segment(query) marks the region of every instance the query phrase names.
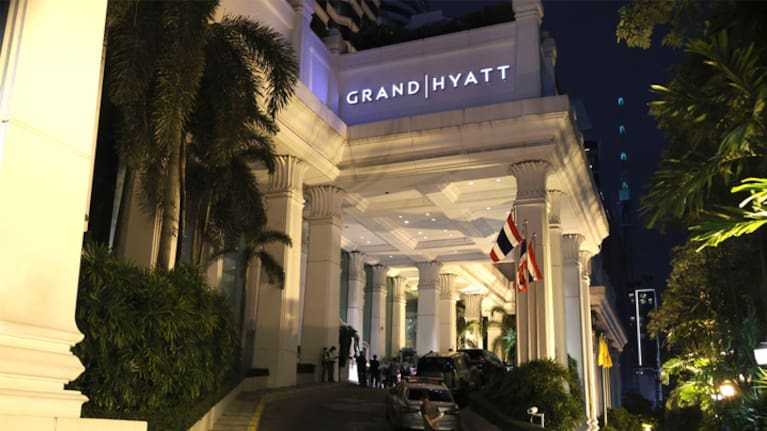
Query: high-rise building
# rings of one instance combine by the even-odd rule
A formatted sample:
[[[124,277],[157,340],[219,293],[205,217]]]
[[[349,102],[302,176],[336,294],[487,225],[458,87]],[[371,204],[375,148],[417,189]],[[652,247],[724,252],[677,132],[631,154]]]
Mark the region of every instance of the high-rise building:
[[[620,170],[615,213],[620,231],[619,235],[622,253],[625,294],[625,303],[622,310],[630,341],[627,346],[624,360],[627,365],[624,375],[624,392],[638,393],[657,406],[663,401],[659,378],[660,368],[660,359],[659,340],[649,336],[647,331],[648,313],[658,306],[658,294],[650,276],[638,278],[634,272],[634,264],[633,237],[635,233],[634,214],[629,176],[630,158],[628,130],[626,126],[625,109],[626,100],[620,95],[616,100],[616,107],[618,114],[618,123],[615,130],[618,149]]]

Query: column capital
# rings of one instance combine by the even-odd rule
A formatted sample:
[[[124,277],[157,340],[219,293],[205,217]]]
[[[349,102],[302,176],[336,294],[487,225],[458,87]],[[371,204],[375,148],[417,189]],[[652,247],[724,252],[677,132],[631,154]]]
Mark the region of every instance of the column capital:
[[[372,276],[372,289],[375,290],[386,289],[386,277],[388,273],[389,267],[379,264],[371,266]]]
[[[405,286],[406,288],[406,278],[398,275],[398,276],[393,277],[393,281],[392,298],[394,302],[406,302]]]
[[[419,271],[419,286],[429,284],[433,284],[439,281],[439,272],[443,265],[441,262],[435,261],[431,261],[427,262],[417,262],[416,265]]]
[[[537,19],[538,24],[540,25],[543,15],[543,8],[540,0],[512,0],[512,4],[515,20],[532,19]]]
[[[565,262],[576,263],[580,263],[580,247],[584,240],[583,236],[579,234],[566,234],[562,236],[562,244],[561,242],[562,257]]]
[[[564,197],[565,193],[559,190],[546,190],[547,199],[549,206],[549,220],[550,228],[557,228],[561,227],[561,204]]]
[[[448,300],[456,300],[457,298],[455,288],[454,281],[457,276],[456,274],[448,273],[439,273],[440,285],[440,298]]]
[[[481,306],[483,295],[479,294],[469,294],[464,296],[464,300],[466,307],[465,315],[467,320],[471,320],[478,319],[481,315]]]
[[[517,184],[517,199],[546,198],[546,183],[548,171],[551,165],[547,161],[539,160],[530,160],[514,164],[509,167],[509,173],[515,177]]]
[[[316,219],[336,217],[340,217],[342,213],[342,206],[345,195],[345,191],[332,185],[322,185],[307,187],[306,191],[309,195],[310,202],[308,219]]]
[[[273,173],[269,175],[269,184],[268,193],[281,192],[286,192],[301,191],[304,174],[309,167],[302,160],[294,156],[288,155],[277,155],[275,158],[275,168]]]
[[[349,279],[352,280],[360,279],[364,278],[364,260],[366,256],[365,254],[359,251],[353,251],[349,253]]]
[[[593,256],[591,252],[586,250],[579,250],[579,260],[582,267],[582,271],[584,280],[589,279],[590,281],[591,267],[591,261]]]

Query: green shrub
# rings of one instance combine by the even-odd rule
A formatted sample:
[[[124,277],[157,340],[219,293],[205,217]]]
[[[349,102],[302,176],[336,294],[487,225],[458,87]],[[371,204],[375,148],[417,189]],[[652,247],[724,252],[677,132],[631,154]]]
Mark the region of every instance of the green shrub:
[[[119,412],[155,412],[172,406],[187,405],[214,392],[233,370],[238,357],[239,337],[232,311],[226,298],[206,285],[198,270],[184,266],[168,271],[149,271],[118,261],[105,247],[87,244],[83,251],[77,303],[76,321],[85,339],[72,348],[87,370],[70,384],[71,388],[79,390],[89,398],[86,409]]]
[[[569,370],[552,360],[533,360],[513,369],[502,378],[495,381],[482,390],[482,395],[510,418],[525,421],[530,420],[526,410],[532,406],[538,406],[538,411],[545,414],[546,428],[566,431],[575,429],[583,420],[583,398],[580,392],[577,374],[573,369]]]
[[[608,409],[607,418],[608,425],[604,426],[604,416],[599,418],[600,430],[609,431],[639,431],[643,429],[642,424],[645,422],[652,422],[648,420],[644,420],[642,416],[633,414],[623,407],[615,409]]]

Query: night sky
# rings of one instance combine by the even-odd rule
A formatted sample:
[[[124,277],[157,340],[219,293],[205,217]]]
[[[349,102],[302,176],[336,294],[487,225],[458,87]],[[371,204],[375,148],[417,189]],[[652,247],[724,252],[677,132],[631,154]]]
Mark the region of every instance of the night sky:
[[[613,208],[618,192],[620,174],[619,155],[622,148],[628,152],[629,164],[629,180],[633,207],[638,209],[639,199],[655,169],[665,142],[662,133],[657,130],[655,120],[648,115],[647,103],[655,97],[649,90],[650,84],[665,84],[669,81],[671,64],[681,60],[681,51],[661,46],[657,43],[648,51],[616,44],[615,30],[618,20],[618,8],[626,2],[607,1],[543,0],[544,14],[542,27],[555,39],[558,53],[556,70],[559,87],[564,94],[582,99],[600,146],[600,167],[605,205]],[[634,252],[634,273],[636,277],[651,276],[655,280],[654,287],[664,286],[669,269],[669,248],[680,241],[681,235],[664,235],[642,228],[643,222],[638,215],[635,219]],[[443,1],[431,0],[432,8],[441,8],[446,16],[457,16],[488,4],[507,3],[509,1]],[[618,127],[622,118],[627,132],[619,142]],[[625,99],[622,114],[615,103],[620,95]]]

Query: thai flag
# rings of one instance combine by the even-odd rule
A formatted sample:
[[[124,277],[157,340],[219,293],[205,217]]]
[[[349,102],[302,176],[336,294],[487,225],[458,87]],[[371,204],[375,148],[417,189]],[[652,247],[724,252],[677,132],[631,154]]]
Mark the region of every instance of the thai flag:
[[[536,261],[533,247],[533,243],[528,244],[526,239],[521,242],[519,263],[517,271],[517,279],[518,291],[522,292],[527,291],[529,283],[540,280],[543,278]]]
[[[493,262],[498,262],[512,251],[512,249],[522,242],[522,238],[517,229],[514,223],[513,217],[510,213],[503,227],[499,233],[494,246],[490,253],[490,256]]]

